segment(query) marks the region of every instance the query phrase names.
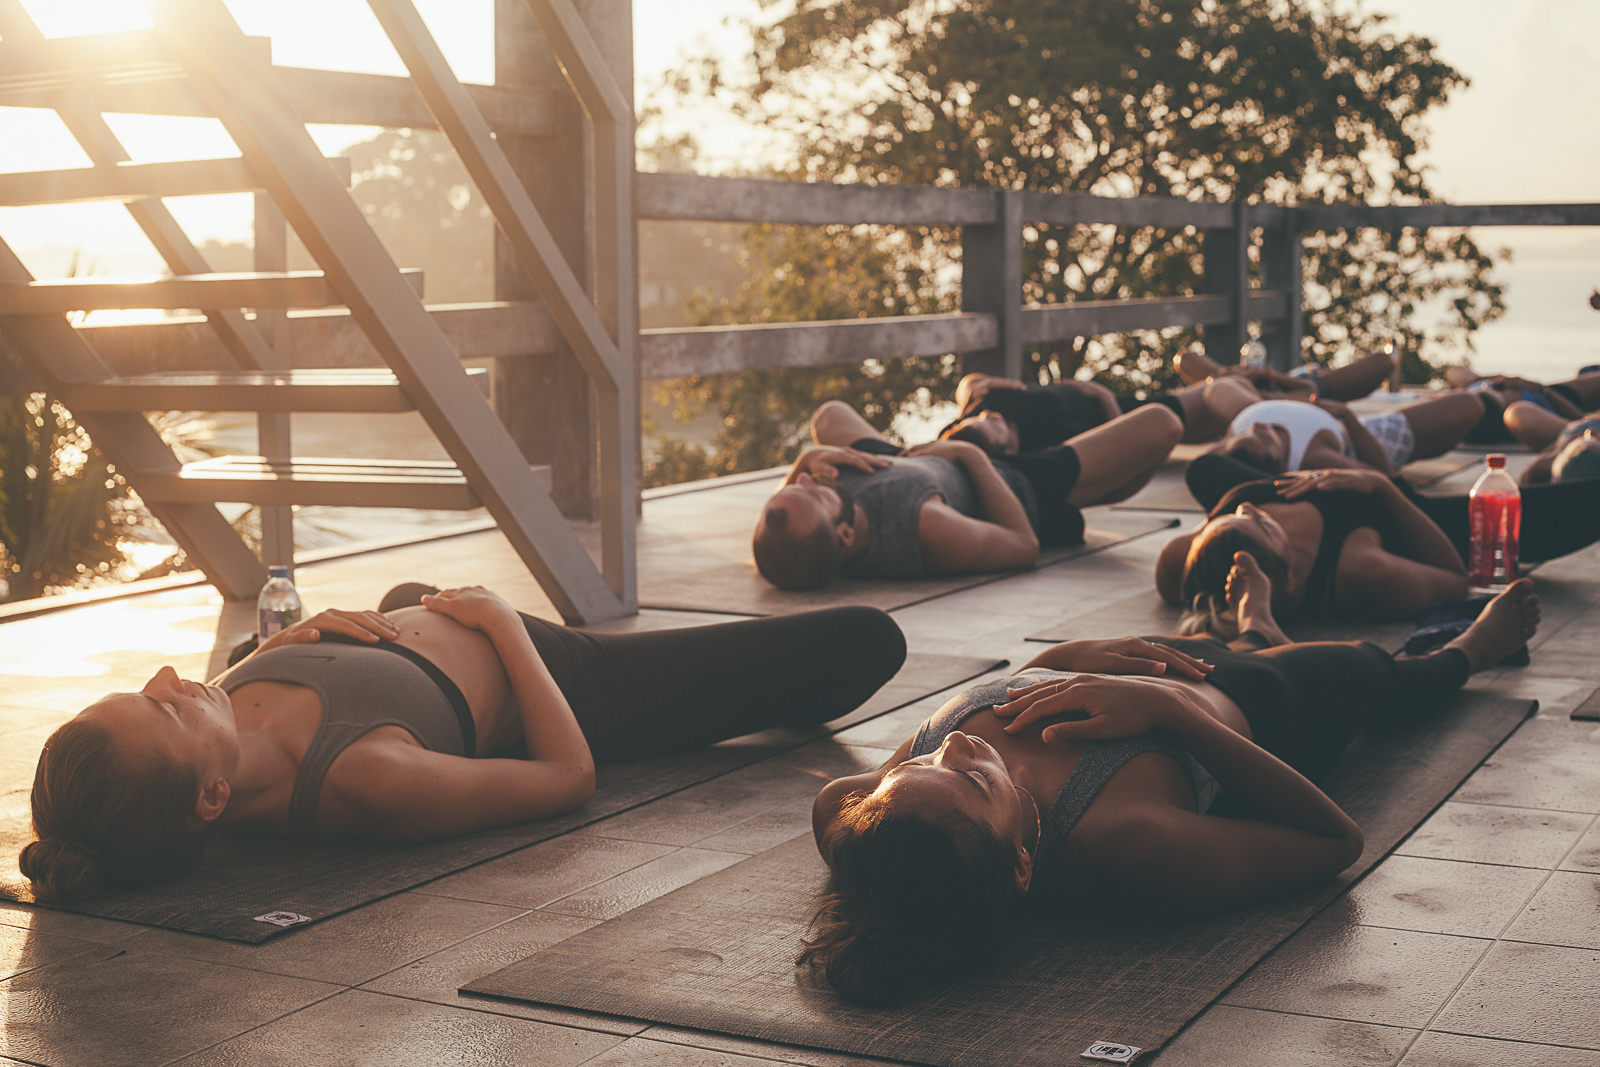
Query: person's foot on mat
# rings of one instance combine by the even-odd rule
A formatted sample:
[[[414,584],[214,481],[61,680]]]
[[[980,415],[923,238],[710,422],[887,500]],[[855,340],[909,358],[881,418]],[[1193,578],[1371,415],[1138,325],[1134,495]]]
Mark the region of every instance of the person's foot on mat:
[[[1240,551],[1234,554],[1232,566],[1227,577],[1225,589],[1226,603],[1236,614],[1239,633],[1255,632],[1269,643],[1264,647],[1274,647],[1290,643],[1289,639],[1277,624],[1271,609],[1272,591],[1271,581],[1250,552]]]
[[[1467,655],[1471,671],[1476,672],[1496,664],[1526,644],[1536,632],[1540,618],[1539,600],[1530,578],[1520,578],[1490,602],[1463,635],[1446,644],[1445,648],[1458,648]]]
[[[438,588],[420,582],[407,582],[396,586],[387,592],[379,603],[377,610],[384,613],[406,607],[421,605],[423,596],[439,593]]]

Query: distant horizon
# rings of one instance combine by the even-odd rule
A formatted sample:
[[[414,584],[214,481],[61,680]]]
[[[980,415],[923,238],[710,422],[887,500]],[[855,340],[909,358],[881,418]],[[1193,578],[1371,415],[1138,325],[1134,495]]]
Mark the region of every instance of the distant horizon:
[[[1600,161],[1593,102],[1600,100],[1600,5],[1588,0],[1529,0],[1511,5],[1483,0],[1384,0],[1361,7],[1391,14],[1391,30],[1434,39],[1440,55],[1473,81],[1430,118],[1432,136],[1423,155],[1439,198],[1462,203],[1593,202]],[[1600,230],[1559,228],[1480,229],[1474,235],[1489,251],[1509,246],[1516,258],[1499,272],[1510,285],[1507,317],[1478,333],[1478,369],[1528,368],[1527,339],[1543,328],[1578,332],[1557,347],[1567,350],[1586,329],[1594,336],[1590,362],[1600,362],[1600,311],[1555,312],[1600,282]],[[277,63],[403,75],[402,66],[363,0],[227,0],[247,33],[273,36]],[[0,233],[41,277],[61,259],[58,250],[83,247],[85,261],[161,264],[120,206],[105,204],[63,208],[0,208]],[[635,0],[635,83],[642,98],[689,51],[710,47],[727,55],[741,40],[722,20],[759,14],[756,0]],[[492,0],[416,0],[462,80],[492,82]],[[137,160],[237,154],[215,121],[141,116],[109,117]],[[37,170],[88,165],[53,114],[0,107],[0,139],[27,149],[8,152],[0,170]],[[138,26],[142,18],[125,0],[22,0],[49,36]],[[172,199],[168,202],[195,242],[250,240],[249,196]],[[752,139],[730,123],[699,123],[709,170],[748,162]],[[326,151],[336,153],[378,132],[372,128],[320,127],[312,131]],[[296,32],[313,21],[321,28],[316,33]]]

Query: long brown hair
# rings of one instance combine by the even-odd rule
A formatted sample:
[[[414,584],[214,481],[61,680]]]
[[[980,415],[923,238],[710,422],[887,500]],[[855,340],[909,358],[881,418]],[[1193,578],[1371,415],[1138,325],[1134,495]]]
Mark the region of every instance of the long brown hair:
[[[112,733],[102,724],[75,718],[52,733],[41,754],[31,795],[33,826],[37,839],[21,850],[19,867],[41,898],[66,900],[135,887],[180,874],[197,863],[203,851],[206,826],[194,811],[201,785],[199,771],[157,753],[133,755],[117,752]]]
[[[1226,607],[1226,583],[1236,552],[1250,552],[1271,582],[1273,612],[1280,618],[1287,618],[1291,612],[1288,596],[1288,565],[1285,559],[1234,527],[1215,527],[1209,525],[1194,538],[1185,561],[1179,596],[1186,609],[1180,629],[1183,634],[1209,633],[1228,641],[1239,637],[1236,615]]]
[[[859,791],[845,798],[838,815],[823,834],[822,847],[832,873],[797,964],[820,969],[831,986],[847,999],[875,1005],[893,1005],[927,985],[950,979],[978,963],[998,944],[1006,913],[1016,893],[1013,878],[1013,846],[989,828],[955,811],[934,822],[914,812],[898,810],[885,799]]]

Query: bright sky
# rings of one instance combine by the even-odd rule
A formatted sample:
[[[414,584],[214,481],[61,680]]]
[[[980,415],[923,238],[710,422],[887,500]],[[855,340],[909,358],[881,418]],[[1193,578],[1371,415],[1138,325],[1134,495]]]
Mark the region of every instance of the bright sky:
[[[1600,89],[1600,2],[1576,0],[1368,0],[1366,9],[1392,13],[1394,30],[1431,37],[1446,60],[1471,77],[1473,84],[1436,115],[1429,154],[1439,195],[1460,202],[1594,201],[1600,191],[1600,139],[1594,132]],[[272,37],[276,63],[404,75],[404,69],[363,0],[226,0],[247,33]],[[757,13],[756,0],[635,0],[636,81],[642,96],[688,50],[736,48],[740,37],[723,20]],[[125,251],[143,246],[143,240],[116,204],[94,208],[0,209],[0,234],[25,256],[31,248],[83,246],[105,269],[128,270]],[[415,0],[460,77],[468,81],[492,82],[492,0]],[[107,117],[138,161],[236,154],[219,124],[206,120],[128,116]],[[0,170],[29,170],[81,166],[88,163],[52,114],[0,107]],[[22,0],[48,36],[111,31],[145,24],[138,5],[127,0]],[[248,197],[171,199],[169,203],[196,241],[249,239]],[[1587,259],[1600,283],[1600,236],[1589,230],[1484,233],[1490,245],[1511,244],[1526,256]],[[707,124],[699,132],[711,170],[737,163],[751,142],[726,125]],[[330,154],[372,135],[366,128],[332,127],[313,131]]]

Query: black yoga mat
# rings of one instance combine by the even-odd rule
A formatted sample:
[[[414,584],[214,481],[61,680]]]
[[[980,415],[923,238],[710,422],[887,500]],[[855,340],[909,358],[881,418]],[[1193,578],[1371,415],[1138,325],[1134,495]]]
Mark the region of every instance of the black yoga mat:
[[[1183,612],[1165,604],[1151,588],[1101,608],[1069,616],[1037,633],[1028,635],[1026,640],[1052,643],[1093,638],[1177,634]],[[1306,619],[1293,621],[1283,627],[1291,640],[1298,642],[1327,641],[1370,641],[1391,652],[1399,651],[1415,624],[1409,621],[1387,621]]]
[[[639,599],[642,607],[764,616],[849,604],[869,605],[889,611],[1022,573],[979,574],[908,580],[858,581],[840,580],[819,591],[801,592],[779,590],[760,577],[750,557],[749,530],[754,511],[743,521],[737,541],[720,532],[678,547],[670,554],[640,559]],[[1041,552],[1038,567],[1050,566],[1178,525],[1177,518],[1157,512],[1120,512],[1106,507],[1088,510],[1085,544],[1072,548],[1048,549]]]
[[[201,866],[184,877],[134,893],[97,898],[65,906],[37,902],[16,867],[16,854],[31,838],[26,791],[7,781],[0,798],[0,898],[255,944],[306,924],[283,927],[256,920],[258,916],[285,911],[317,921],[594,822],[888,712],[1004,665],[1004,660],[911,653],[899,673],[859,709],[816,730],[770,730],[689,753],[598,767],[595,797],[579,810],[533,822],[432,843],[400,845],[364,842],[298,842],[262,836],[222,833],[212,838]]]
[[[996,966],[893,1010],[872,1010],[842,1003],[821,981],[792,967],[824,870],[808,834],[667,895],[465,986],[463,992],[566,1007],[777,1042],[923,1064],[1028,1067],[1081,1062],[1078,1055],[1099,1040],[1157,1049],[1261,958],[1347,888],[1434,810],[1537,705],[1472,693],[1461,698],[1447,716],[1411,731],[1359,739],[1328,790],[1366,831],[1366,849],[1359,863],[1327,886],[1281,901],[1201,921],[1167,923],[1087,917],[1075,923],[1022,916]]]

